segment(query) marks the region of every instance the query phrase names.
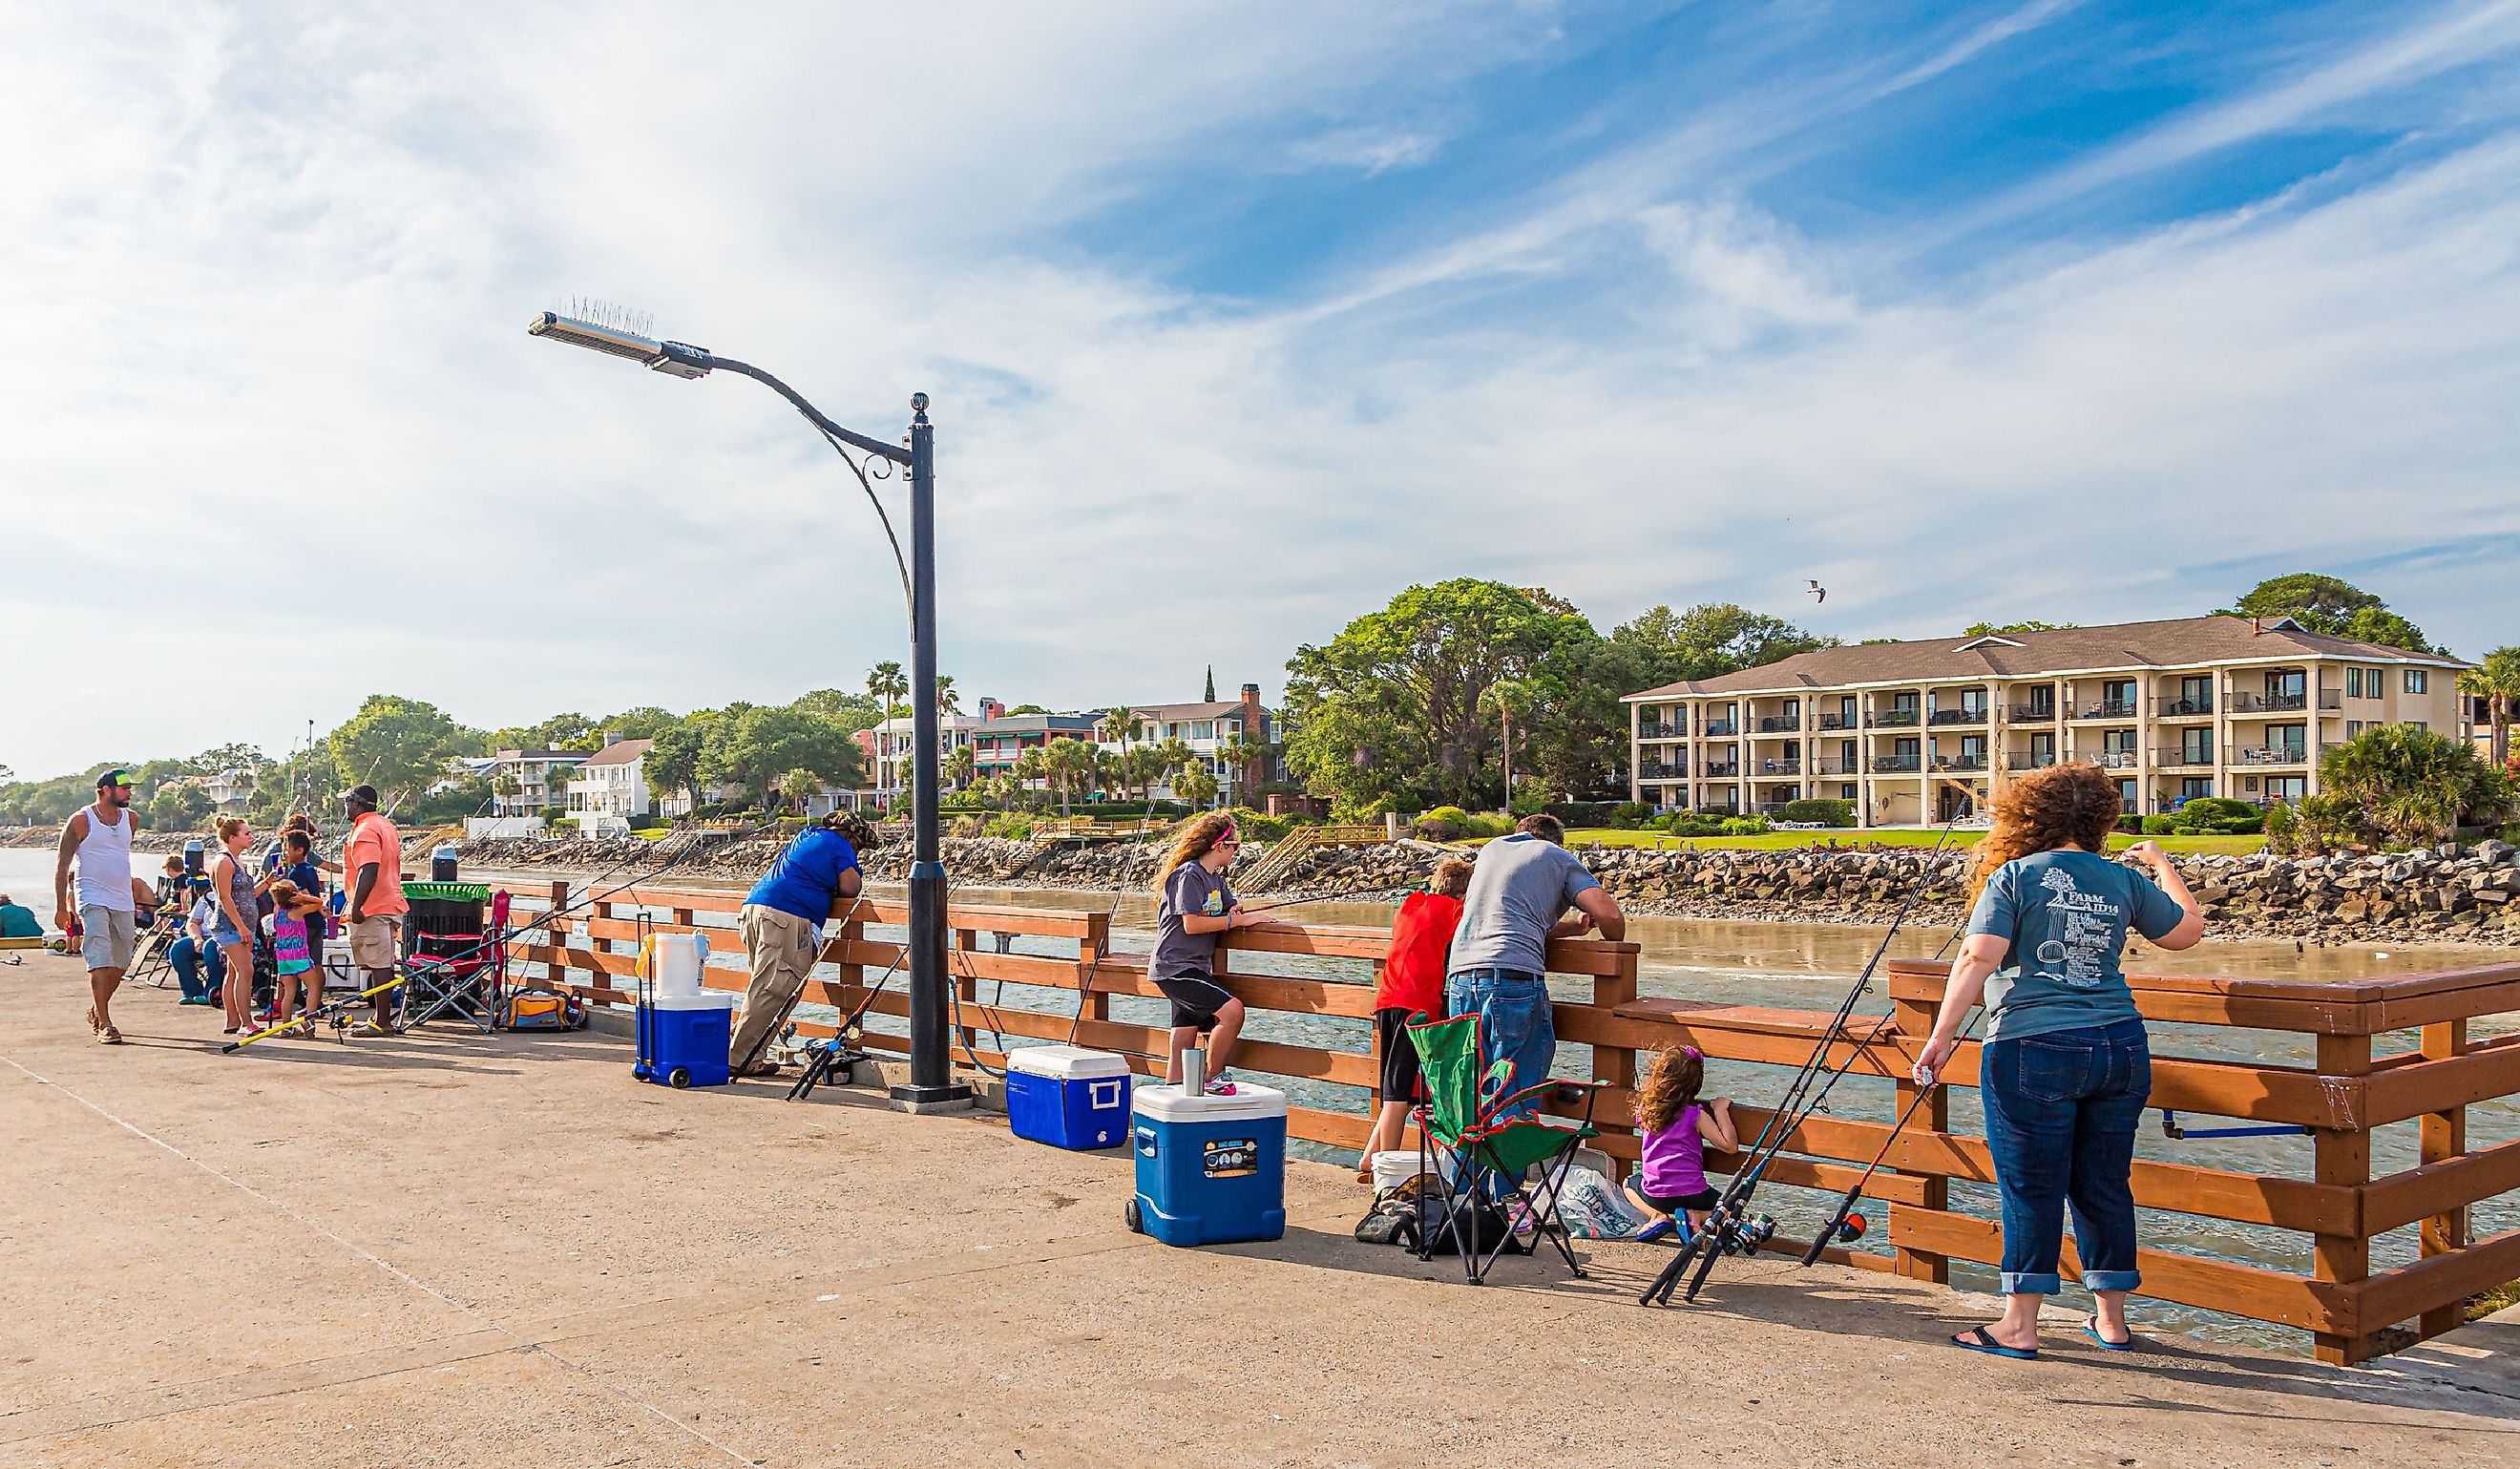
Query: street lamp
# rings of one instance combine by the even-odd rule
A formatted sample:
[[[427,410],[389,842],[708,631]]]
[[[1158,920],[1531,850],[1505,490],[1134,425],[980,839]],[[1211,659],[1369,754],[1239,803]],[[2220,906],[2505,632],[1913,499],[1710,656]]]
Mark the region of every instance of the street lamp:
[[[909,1085],[892,1088],[891,1096],[914,1110],[968,1104],[972,1093],[952,1079],[947,1038],[946,880],[938,833],[939,742],[934,595],[933,445],[926,393],[914,393],[907,448],[863,435],[834,423],[777,378],[759,368],[684,343],[658,340],[614,326],[544,312],[528,323],[528,334],[641,363],[656,371],[694,379],[720,370],[750,378],[775,390],[828,438],[907,469],[911,492],[912,549],[904,574],[909,596],[913,651],[914,785],[913,792],[914,855],[908,880],[911,1074]]]

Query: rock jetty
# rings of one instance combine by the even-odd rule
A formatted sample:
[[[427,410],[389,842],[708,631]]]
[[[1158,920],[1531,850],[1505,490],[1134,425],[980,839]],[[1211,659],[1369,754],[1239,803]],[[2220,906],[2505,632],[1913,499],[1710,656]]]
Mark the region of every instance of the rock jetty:
[[[2407,852],[2288,859],[2269,855],[2189,857],[2178,864],[2221,934],[2338,943],[2460,942],[2520,946],[2520,849],[2495,839],[2463,851],[2449,845]],[[1589,867],[1631,912],[1678,916],[1853,923],[1885,921],[1920,883],[1917,921],[1953,923],[1961,917],[1967,854],[1893,848],[1814,848],[1783,851],[1596,849],[1582,853]],[[961,886],[1101,890],[1150,885],[1154,843],[1065,846],[987,838],[947,839],[945,858]],[[1394,900],[1419,885],[1449,849],[1420,841],[1315,850],[1266,893],[1271,900],[1339,894]],[[673,853],[666,844],[628,839],[610,842],[508,840],[467,844],[467,865],[509,869],[550,868],[575,876],[612,868],[631,876]],[[731,842],[703,835],[676,873],[732,880],[757,876],[779,849],[775,837]],[[892,844],[870,855],[868,870],[878,879],[899,880],[908,866],[907,844]],[[1267,854],[1255,846],[1240,861],[1248,868]]]

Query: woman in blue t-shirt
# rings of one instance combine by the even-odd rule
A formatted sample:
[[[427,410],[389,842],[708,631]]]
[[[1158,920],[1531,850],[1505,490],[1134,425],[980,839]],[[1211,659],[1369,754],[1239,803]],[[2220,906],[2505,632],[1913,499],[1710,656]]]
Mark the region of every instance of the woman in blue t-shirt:
[[[1931,1036],[1912,1072],[1919,1086],[1933,1086],[1957,1047],[1964,1020],[1984,993],[1989,1016],[1978,1081],[2002,1203],[2003,1317],[1951,1338],[1958,1347],[2023,1359],[2038,1356],[2040,1306],[2058,1290],[2064,1210],[2071,1205],[2084,1280],[2096,1305],[2083,1330],[2104,1349],[2131,1348],[2125,1297],[2140,1283],[2130,1179],[2135,1138],[2151,1086],[2147,1039],[2119,959],[2130,928],[2165,949],[2188,949],[2205,931],[2202,910],[2163,852],[2151,841],[2135,843],[2127,855],[2151,870],[2150,880],[2101,854],[2123,807],[2115,779],[2093,763],[2073,763],[2032,772],[2000,788],[1993,799],[1994,824],[1970,869],[1975,906]]]

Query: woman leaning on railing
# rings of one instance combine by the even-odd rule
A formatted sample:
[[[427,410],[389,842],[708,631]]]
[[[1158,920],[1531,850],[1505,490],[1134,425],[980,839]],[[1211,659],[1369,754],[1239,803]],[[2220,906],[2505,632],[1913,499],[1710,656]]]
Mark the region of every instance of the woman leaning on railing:
[[[1994,824],[1970,870],[1974,910],[1930,1039],[1912,1069],[1918,1085],[1933,1086],[1958,1044],[1964,1022],[1984,992],[1989,1016],[1978,1080],[2002,1203],[2003,1317],[1951,1338],[1956,1346],[2015,1358],[2037,1357],[2040,1305],[2061,1288],[2058,1270],[2065,1209],[2071,1205],[2084,1280],[2096,1305],[2083,1331],[2105,1350],[2133,1347],[2125,1300],[2140,1283],[2130,1180],[2136,1134],[2151,1088],[2146,1035],[2119,962],[2130,927],[2167,950],[2190,948],[2205,931],[2201,907],[2156,844],[2140,841],[2128,854],[2151,869],[2149,879],[2101,855],[2122,810],[2116,780],[2092,763],[2076,762],[2021,775],[1995,794]]]

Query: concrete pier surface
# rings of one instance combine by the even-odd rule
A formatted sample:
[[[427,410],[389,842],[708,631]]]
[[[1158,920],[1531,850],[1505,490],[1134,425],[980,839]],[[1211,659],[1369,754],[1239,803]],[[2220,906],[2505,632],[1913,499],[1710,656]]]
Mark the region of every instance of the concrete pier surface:
[[[2520,1460],[2520,1370],[2499,1336],[2355,1370],[2172,1340],[2106,1356],[2059,1320],[2041,1362],[2002,1361],[1942,1345],[1987,1304],[1864,1271],[1728,1261],[1696,1308],[1647,1312],[1633,1299],[1665,1256],[1657,1246],[1583,1245],[1594,1278],[1570,1281],[1553,1255],[1503,1262],[1489,1287],[1349,1236],[1366,1195],[1342,1171],[1298,1164],[1289,1174],[1290,1233],[1275,1244],[1175,1251],[1125,1230],[1129,1155],[1065,1153],[1012,1139],[998,1116],[904,1117],[868,1091],[830,1089],[797,1105],[767,1084],[681,1093],[631,1082],[625,1043],[600,1035],[284,1040],[220,1056],[215,1009],[177,1007],[173,991],[126,988],[114,1010],[127,1045],[100,1046],[84,1028],[85,979],[73,960],[42,954],[0,968],[0,1465],[1199,1465],[2048,1463],[2082,1465],[2506,1465]]]

